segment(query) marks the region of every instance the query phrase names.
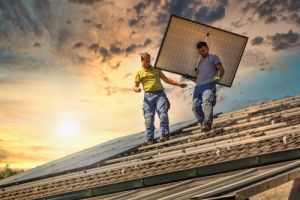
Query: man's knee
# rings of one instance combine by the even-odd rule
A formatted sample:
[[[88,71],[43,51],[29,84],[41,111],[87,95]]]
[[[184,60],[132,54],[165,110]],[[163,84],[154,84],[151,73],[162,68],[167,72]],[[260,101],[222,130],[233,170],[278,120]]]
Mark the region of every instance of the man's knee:
[[[213,106],[212,102],[208,101],[204,101],[203,104],[203,111],[205,114],[206,115],[211,115],[213,111]]]
[[[167,112],[163,112],[161,113],[160,114],[160,122],[163,123],[168,123],[169,121],[168,117],[168,113]]]
[[[146,116],[145,119],[145,123],[146,129],[149,129],[153,127],[154,122],[154,118],[151,116]]]

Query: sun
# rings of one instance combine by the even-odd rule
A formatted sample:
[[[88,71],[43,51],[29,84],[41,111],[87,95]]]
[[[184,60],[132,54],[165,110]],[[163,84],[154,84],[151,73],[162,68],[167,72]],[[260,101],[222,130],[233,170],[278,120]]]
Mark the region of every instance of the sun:
[[[74,120],[68,119],[63,119],[59,121],[58,128],[58,132],[59,136],[64,138],[67,139],[71,139],[75,137],[77,137],[78,132],[78,128],[77,124]]]

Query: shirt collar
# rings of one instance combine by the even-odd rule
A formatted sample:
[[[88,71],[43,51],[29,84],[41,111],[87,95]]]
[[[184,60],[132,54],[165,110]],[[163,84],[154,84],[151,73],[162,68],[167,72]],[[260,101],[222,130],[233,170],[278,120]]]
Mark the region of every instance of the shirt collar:
[[[147,69],[142,66],[142,69],[145,71],[149,71],[153,70],[153,66],[151,65],[150,64],[150,68]]]

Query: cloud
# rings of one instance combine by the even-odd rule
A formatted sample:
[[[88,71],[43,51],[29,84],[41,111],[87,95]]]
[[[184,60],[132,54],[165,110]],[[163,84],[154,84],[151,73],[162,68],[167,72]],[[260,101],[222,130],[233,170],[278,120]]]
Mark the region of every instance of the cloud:
[[[132,89],[130,88],[123,87],[119,87],[113,86],[114,87],[109,86],[108,88],[107,86],[104,90],[106,91],[106,95],[109,96],[110,96],[117,93],[124,93],[122,94],[127,93],[132,93]]]
[[[294,13],[290,15],[289,20],[290,22],[294,23],[298,26],[300,26],[300,15],[296,14],[298,13]]]
[[[18,77],[6,76],[8,77],[4,77],[0,78],[0,85],[19,85],[17,84],[22,85],[30,83],[28,81],[23,79],[24,80],[20,80]],[[0,100],[0,105],[1,103],[5,103],[9,102],[10,103],[15,101],[9,101],[5,100],[5,101]]]
[[[125,51],[127,54],[134,52],[135,52],[135,50],[139,47],[135,44],[132,44],[126,48]]]
[[[134,10],[136,11],[137,15],[141,15],[142,11],[146,8],[146,3],[144,2],[139,2],[138,4],[134,6]]]
[[[160,12],[156,17],[156,21],[151,24],[154,25],[162,26],[167,24],[169,18],[169,14],[164,12]]]
[[[72,33],[69,29],[65,28],[63,28],[59,30],[58,33],[56,41],[56,50],[60,52],[61,52],[61,51],[66,43],[71,39]]]
[[[140,28],[144,28],[145,24],[140,22],[144,21],[142,20],[147,18],[147,15],[145,11],[148,10],[150,13],[152,9],[153,13],[157,8],[160,3],[160,0],[146,0],[138,3],[133,7],[133,9],[135,13],[135,17],[128,20],[128,24],[131,28],[132,27],[136,26]],[[130,9],[126,10],[129,12],[132,10]]]
[[[103,0],[69,0],[69,2],[77,4],[81,4],[90,6],[96,4],[94,3],[98,3],[102,1]]]
[[[75,44],[74,44],[73,48],[76,49],[76,48],[80,48],[84,46],[84,43],[80,42],[79,42]]]
[[[284,21],[286,16],[291,13],[295,12],[295,14],[300,7],[299,1],[295,0],[296,1],[290,0],[292,1],[272,0],[264,0],[266,1],[261,1],[249,2],[241,9],[245,12],[251,12],[258,15],[259,19],[264,19],[266,24],[267,23],[274,23],[278,22],[280,18],[279,17]]]
[[[264,63],[268,63],[268,61],[264,54],[264,53],[259,50],[255,50],[255,51],[250,49],[246,49],[244,53],[242,58],[242,62],[243,66],[248,66],[244,69],[247,70],[259,70],[258,66],[263,66],[260,64]],[[241,69],[243,69],[242,67]]]
[[[43,46],[39,43],[37,42],[36,41],[33,45],[34,48],[38,49],[42,47]]]
[[[99,52],[103,58],[102,61],[103,62],[104,62],[109,58],[112,56],[110,55],[108,50],[106,48],[102,47],[99,49]]]
[[[133,75],[133,73],[128,73],[123,76],[124,79]]]
[[[0,150],[0,161],[2,161],[8,157],[9,155],[9,153],[1,149]]]
[[[99,43],[93,43],[95,44],[91,44],[88,48],[90,50],[96,53],[97,52],[101,49],[100,48]]]
[[[110,52],[114,54],[118,54],[122,53],[122,49],[117,46],[117,44],[112,44],[110,47]]]
[[[201,7],[197,13],[195,15],[196,20],[203,23],[211,23],[218,20],[223,18],[225,15],[225,7],[224,5],[220,5],[214,8],[210,8],[206,6]]]
[[[143,46],[144,47],[149,46],[147,45],[151,44],[152,40],[148,38],[147,38],[144,43]]]
[[[217,102],[218,104],[223,102],[227,100],[227,98],[225,94],[220,92],[218,92],[217,97]]]
[[[9,49],[8,48],[0,47],[0,64],[12,64],[19,60],[17,56]]]
[[[170,15],[177,15],[186,18],[195,20],[204,23],[212,23],[225,17],[225,8],[228,4],[228,0],[218,0],[209,2],[195,1],[190,1],[172,0],[174,1],[169,1],[158,14],[156,17],[156,22],[152,24],[159,25],[166,25]]]
[[[264,40],[264,38],[260,36],[257,36],[251,40],[251,44],[254,45],[252,46],[262,44]]]
[[[39,21],[39,22],[43,28],[49,32],[51,36],[54,32],[53,30],[54,24],[54,17],[53,13],[51,9],[51,5],[50,1],[46,0],[42,0],[44,1],[34,1],[34,3],[33,7],[35,12],[34,12]]]
[[[172,0],[174,1],[171,1],[167,7],[168,10],[171,15],[173,14],[178,15],[182,15],[180,16],[186,15],[184,14],[188,12],[184,12],[189,8],[192,3],[190,2],[187,3],[186,1],[176,0]]]
[[[236,28],[240,28],[245,26],[248,24],[246,23],[241,22],[243,21],[243,18],[242,18],[239,20],[231,22],[231,26],[232,25]]]
[[[81,22],[88,24],[89,24],[93,21],[89,19],[85,19]]]
[[[118,69],[121,65],[121,61],[117,62],[116,64],[112,65],[110,65],[111,69]]]
[[[28,2],[22,1],[0,1],[0,17],[6,19],[1,21],[1,28],[2,36],[0,39],[6,38],[8,41],[12,41],[17,42],[15,40],[19,41],[28,42],[28,37],[36,36],[39,37],[43,36],[43,33],[48,33],[53,36],[54,16],[51,7],[51,3],[47,0],[44,1],[33,1],[32,4]],[[22,35],[22,38],[17,36]]]
[[[97,24],[94,26],[98,29],[102,29],[103,24],[102,26],[102,24]]]
[[[274,52],[275,51],[289,49],[296,46],[299,46],[299,34],[291,30],[290,29],[288,33],[276,33],[275,35],[267,36],[268,41],[272,44]]]

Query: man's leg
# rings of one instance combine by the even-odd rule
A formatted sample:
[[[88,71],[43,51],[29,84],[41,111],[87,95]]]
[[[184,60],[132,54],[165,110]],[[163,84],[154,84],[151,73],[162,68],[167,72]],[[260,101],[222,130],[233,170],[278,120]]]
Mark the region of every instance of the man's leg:
[[[211,84],[206,87],[204,92],[203,93],[202,97],[203,103],[202,105],[204,114],[204,122],[203,120],[204,125],[206,125],[208,129],[210,129],[212,125],[213,121],[213,106],[215,105],[216,99],[215,92],[215,88],[214,84]]]
[[[196,86],[194,91],[193,98],[193,104],[192,109],[195,116],[198,120],[199,123],[202,124],[204,119],[204,115],[201,104],[202,104],[202,95],[201,86]]]
[[[160,132],[162,137],[168,137],[169,131],[169,123],[168,112],[170,105],[165,93],[163,92],[160,94],[159,94],[156,106],[158,115],[159,115],[160,123]]]
[[[154,98],[153,94],[148,94],[146,93],[144,97],[143,108],[143,112],[145,121],[145,125],[147,133],[147,139],[148,143],[153,143],[154,139],[154,132],[155,128],[154,125],[155,107],[155,103],[156,99]]]

